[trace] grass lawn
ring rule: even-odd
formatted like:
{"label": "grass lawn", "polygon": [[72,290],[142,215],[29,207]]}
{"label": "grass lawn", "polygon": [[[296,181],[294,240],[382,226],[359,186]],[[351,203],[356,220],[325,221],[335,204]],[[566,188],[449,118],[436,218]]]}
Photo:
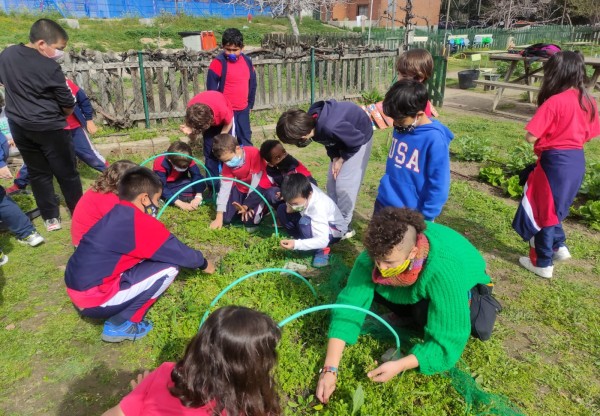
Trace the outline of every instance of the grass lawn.
{"label": "grass lawn", "polygon": [[[79,318],[64,291],[63,270],[72,250],[67,221],[62,231],[47,234],[38,219],[35,223],[48,241],[39,248],[22,247],[8,233],[0,234],[0,243],[11,260],[0,269],[0,415],[95,415],[114,405],[128,390],[128,382],[140,369],[151,368],[166,360],[176,360],[189,338],[196,332],[201,317],[214,296],[237,277],[264,267],[281,267],[289,259],[309,264],[310,258],[278,250],[270,218],[265,219],[259,233],[250,235],[237,226],[215,231],[207,229],[214,209],[205,205],[193,214],[169,208],[163,219],[176,236],[219,261],[218,272],[210,277],[194,271],[184,271],[148,314],[156,327],[147,338],[135,343],[107,344],[100,341],[101,323]],[[490,274],[496,283],[495,294],[504,306],[491,341],[470,340],[459,367],[476,380],[484,391],[505,397],[524,415],[592,415],[600,413],[600,278],[600,236],[577,222],[567,221],[565,226],[574,260],[556,267],[554,280],[543,280],[517,266],[517,258],[527,252],[527,247],[510,228],[517,201],[500,197],[485,184],[453,177],[450,198],[438,220],[465,234],[487,259]],[[469,407],[467,402],[452,386],[453,379],[445,375],[426,376],[410,371],[385,384],[371,383],[365,374],[392,344],[389,340],[365,335],[344,353],[337,389],[330,404],[321,408],[312,396],[325,353],[328,313],[322,312],[303,317],[285,327],[279,348],[280,360],[276,371],[286,414],[351,415],[355,392],[360,384],[366,397],[360,415],[430,415],[487,414],[484,406]],[[273,273],[251,278],[230,291],[217,305],[239,304],[263,310],[279,320],[312,305],[333,302],[357,254],[362,250],[361,237],[370,215],[387,154],[389,131],[378,131],[354,221],[358,236],[334,246],[333,266],[319,271],[310,268],[307,274],[318,293],[317,301],[300,281]],[[455,113],[446,110],[440,118],[458,135],[490,138],[497,160],[523,138],[523,124]],[[312,172],[323,187],[328,164],[323,148],[313,145],[305,149],[289,148]],[[597,140],[587,147],[588,159],[600,160],[600,147]],[[88,185],[97,174],[82,167],[82,177]],[[452,169],[468,166],[457,161]]]}
{"label": "grass lawn", "polygon": [[[291,27],[288,18],[273,18],[266,16],[255,16],[249,25],[245,16],[225,19],[220,17],[198,17],[183,15],[171,15],[165,14],[156,18],[153,26],[145,26],[140,24],[137,18],[111,19],[79,19],[80,29],[66,28],[70,38],[68,47],[78,49],[85,48],[102,51],[125,51],[132,49],[156,48],[159,44],[164,48],[183,48],[183,41],[177,32],[209,30],[213,30],[219,45],[224,29],[232,27],[238,28],[242,31],[246,45],[260,45],[264,34],[274,32],[291,33]],[[3,29],[0,34],[0,46],[27,41],[30,27],[39,17],[46,17],[57,20],[62,17],[58,15],[18,14],[14,13],[8,14],[0,12],[0,25]],[[344,30],[304,17],[298,24],[300,33],[325,32],[340,32]]]}

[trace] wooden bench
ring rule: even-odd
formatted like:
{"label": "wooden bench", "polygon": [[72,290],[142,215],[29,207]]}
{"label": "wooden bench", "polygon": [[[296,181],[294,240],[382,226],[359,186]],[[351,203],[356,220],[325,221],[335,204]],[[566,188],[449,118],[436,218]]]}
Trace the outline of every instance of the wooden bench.
{"label": "wooden bench", "polygon": [[472,81],[478,85],[497,88],[498,90],[497,94],[494,100],[492,111],[495,111],[498,104],[501,98],[504,89],[512,89],[521,91],[532,92],[538,92],[540,87],[536,86],[497,81],[477,80]]}

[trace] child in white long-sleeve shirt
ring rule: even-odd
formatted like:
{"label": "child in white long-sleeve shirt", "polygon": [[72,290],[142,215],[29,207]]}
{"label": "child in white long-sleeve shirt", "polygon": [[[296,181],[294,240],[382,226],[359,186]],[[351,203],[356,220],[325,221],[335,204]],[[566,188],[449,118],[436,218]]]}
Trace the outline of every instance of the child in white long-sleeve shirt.
{"label": "child in white long-sleeve shirt", "polygon": [[338,242],[347,231],[347,225],[340,210],[331,198],[310,182],[306,176],[296,173],[288,176],[284,179],[281,189],[281,196],[286,203],[279,206],[277,212],[279,220],[291,236],[296,239],[290,240],[282,240],[280,244],[284,248],[294,250],[316,250],[313,262],[313,267],[323,267],[328,265],[329,255],[330,250],[329,245]]}

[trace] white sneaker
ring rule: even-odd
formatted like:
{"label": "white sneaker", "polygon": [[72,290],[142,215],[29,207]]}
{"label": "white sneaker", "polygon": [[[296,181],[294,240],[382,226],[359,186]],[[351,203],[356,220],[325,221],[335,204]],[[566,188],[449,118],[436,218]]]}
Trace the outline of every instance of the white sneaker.
{"label": "white sneaker", "polygon": [[344,240],[349,239],[355,236],[356,235],[356,231],[353,229],[349,228],[347,232],[342,236],[341,240]]}
{"label": "white sneaker", "polygon": [[539,276],[547,279],[552,278],[553,272],[553,266],[541,267],[534,266],[531,261],[529,257],[520,257],[519,260],[520,265],[526,269],[534,273]]}
{"label": "white sneaker", "polygon": [[8,262],[8,256],[7,256],[1,252],[0,253],[0,266],[2,266]]}
{"label": "white sneaker", "polygon": [[560,246],[553,254],[553,261],[557,261],[558,262],[562,261],[566,261],[572,258],[571,254],[566,246]]}
{"label": "white sneaker", "polygon": [[39,232],[34,231],[27,237],[22,239],[18,239],[19,242],[23,244],[27,244],[31,246],[31,247],[35,247],[45,242],[44,238],[38,233]]}
{"label": "white sneaker", "polygon": [[61,227],[61,222],[59,218],[51,218],[53,219],[44,220],[44,223],[48,232],[53,231],[59,230],[63,227]]}

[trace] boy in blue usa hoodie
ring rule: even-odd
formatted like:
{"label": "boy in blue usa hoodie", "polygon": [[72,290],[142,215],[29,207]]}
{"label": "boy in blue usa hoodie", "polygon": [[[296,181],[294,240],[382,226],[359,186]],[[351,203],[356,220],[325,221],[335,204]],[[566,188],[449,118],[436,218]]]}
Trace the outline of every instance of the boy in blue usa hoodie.
{"label": "boy in blue usa hoodie", "polygon": [[427,88],[417,81],[406,79],[396,82],[386,94],[383,104],[384,113],[394,120],[394,132],[391,146],[389,150],[385,173],[381,180],[375,204],[375,212],[387,206],[412,208],[423,214],[426,220],[434,220],[440,213],[448,197],[450,181],[449,143],[455,137],[448,128],[436,120],[430,120],[424,113],[428,100]]}

